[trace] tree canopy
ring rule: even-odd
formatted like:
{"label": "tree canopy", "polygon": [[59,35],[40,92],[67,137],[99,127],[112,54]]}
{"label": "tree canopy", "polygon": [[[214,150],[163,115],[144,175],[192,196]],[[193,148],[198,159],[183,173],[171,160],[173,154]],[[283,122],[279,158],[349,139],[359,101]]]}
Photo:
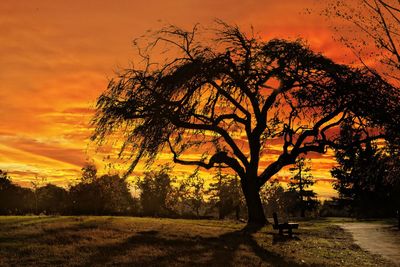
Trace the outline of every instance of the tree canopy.
{"label": "tree canopy", "polygon": [[[246,35],[237,27],[220,22],[213,38],[204,39],[196,26],[191,32],[173,26],[167,27],[156,33],[146,50],[140,50],[144,60],[144,66],[121,71],[118,76],[110,81],[108,88],[98,99],[97,112],[93,120],[95,130],[92,139],[102,142],[117,132],[123,135],[120,155],[133,157],[128,175],[142,158],[150,164],[161,151],[169,150],[175,163],[199,166],[208,169],[219,166],[231,168],[239,175],[249,211],[249,222],[261,223],[265,221],[259,196],[260,187],[285,166],[293,164],[298,156],[311,152],[324,153],[328,147],[336,147],[338,135],[336,129],[344,120],[351,120],[354,126],[363,131],[362,141],[382,137],[376,126],[386,123],[390,114],[399,114],[399,93],[389,84],[373,75],[367,70],[353,68],[335,63],[320,54],[312,52],[302,41],[289,41],[277,39],[266,41],[252,35]],[[173,57],[157,64],[150,58],[151,50],[161,45]],[[261,168],[260,163],[263,154],[276,153],[276,159]],[[196,160],[186,156],[195,149],[204,153]],[[280,151],[273,151],[272,144],[281,143]]]}

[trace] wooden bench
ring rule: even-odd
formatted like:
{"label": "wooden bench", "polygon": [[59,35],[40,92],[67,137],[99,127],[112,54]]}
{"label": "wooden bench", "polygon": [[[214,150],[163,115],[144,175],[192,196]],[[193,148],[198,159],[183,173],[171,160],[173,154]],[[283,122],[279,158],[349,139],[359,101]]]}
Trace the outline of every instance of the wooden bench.
{"label": "wooden bench", "polygon": [[292,229],[298,229],[298,226],[300,226],[296,223],[279,223],[278,220],[277,213],[275,212],[274,211],[273,216],[274,222],[273,227],[275,230],[279,230],[279,235],[283,235],[283,231],[286,230],[287,230],[289,237],[292,237]]}

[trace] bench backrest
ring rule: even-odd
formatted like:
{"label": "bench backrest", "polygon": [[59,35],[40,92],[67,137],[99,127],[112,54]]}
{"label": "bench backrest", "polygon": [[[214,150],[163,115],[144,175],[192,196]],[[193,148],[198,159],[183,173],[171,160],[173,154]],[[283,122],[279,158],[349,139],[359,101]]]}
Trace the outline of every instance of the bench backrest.
{"label": "bench backrest", "polygon": [[277,225],[279,224],[278,221],[277,213],[275,212],[273,212],[273,214],[274,224]]}

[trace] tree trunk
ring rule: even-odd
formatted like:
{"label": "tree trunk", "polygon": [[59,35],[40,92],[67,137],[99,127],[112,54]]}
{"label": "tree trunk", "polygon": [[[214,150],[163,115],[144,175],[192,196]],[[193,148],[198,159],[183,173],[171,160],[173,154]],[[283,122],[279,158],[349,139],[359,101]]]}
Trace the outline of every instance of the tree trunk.
{"label": "tree trunk", "polygon": [[239,222],[240,218],[240,205],[238,204],[235,208],[236,221],[237,219]]}
{"label": "tree trunk", "polygon": [[[300,199],[300,203],[301,213],[300,215],[303,219],[305,216],[305,202],[303,197],[301,194]],[[299,193],[302,194],[302,192]]]}
{"label": "tree trunk", "polygon": [[220,200],[217,205],[218,205],[218,211],[219,219],[221,220],[225,218],[225,213],[224,215],[222,204]]}
{"label": "tree trunk", "polygon": [[302,202],[301,213],[301,217],[304,218],[305,216],[305,209],[303,205],[304,205]]}
{"label": "tree trunk", "polygon": [[256,185],[254,181],[250,181],[250,183],[247,179],[247,182],[242,181],[242,189],[245,197],[248,213],[248,224],[251,225],[265,225],[267,222],[264,212],[259,192],[260,189]]}

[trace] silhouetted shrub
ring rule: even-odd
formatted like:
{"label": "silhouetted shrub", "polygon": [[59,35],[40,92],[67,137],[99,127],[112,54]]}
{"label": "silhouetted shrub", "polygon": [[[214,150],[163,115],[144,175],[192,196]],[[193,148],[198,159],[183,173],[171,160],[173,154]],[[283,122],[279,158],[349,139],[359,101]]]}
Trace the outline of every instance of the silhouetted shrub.
{"label": "silhouetted shrub", "polygon": [[0,170],[0,214],[6,215],[9,214],[21,214],[32,213],[34,210],[34,196],[33,191],[27,188],[24,188],[13,183],[11,179],[6,172]]}
{"label": "silhouetted shrub", "polygon": [[82,181],[78,184],[71,187],[69,193],[70,207],[72,214],[116,215],[130,214],[134,212],[134,201],[129,189],[128,184],[125,179],[120,178],[118,175],[104,175],[88,183],[86,181]]}
{"label": "silhouetted shrub", "polygon": [[140,202],[142,210],[142,214],[146,216],[176,216],[176,212],[172,208],[175,204],[172,198],[174,190],[172,183],[173,180],[170,175],[170,169],[168,166],[164,166],[158,171],[153,171],[145,172],[144,177],[137,181],[137,186],[140,192]]}
{"label": "silhouetted shrub", "polygon": [[35,192],[37,200],[37,213],[52,214],[64,214],[67,212],[68,204],[67,199],[68,201],[68,191],[61,187],[51,184],[46,185],[38,188]]}

